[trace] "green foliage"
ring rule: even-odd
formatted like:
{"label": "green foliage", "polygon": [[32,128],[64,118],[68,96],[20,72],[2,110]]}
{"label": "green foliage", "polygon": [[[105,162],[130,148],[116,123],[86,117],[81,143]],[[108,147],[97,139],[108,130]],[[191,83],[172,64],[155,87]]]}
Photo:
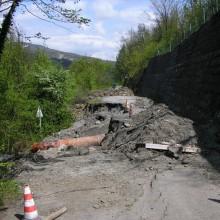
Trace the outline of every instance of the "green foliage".
{"label": "green foliage", "polygon": [[[0,65],[0,125],[0,152],[15,153],[28,149],[33,142],[37,141],[50,134],[64,128],[68,127],[71,123],[73,119],[70,110],[70,106],[74,100],[78,99],[86,94],[91,90],[102,89],[113,85],[113,64],[110,62],[106,62],[96,59],[85,58],[77,61],[72,64],[70,70],[64,70],[59,66],[55,65],[43,52],[39,51],[35,56],[31,56],[24,48],[22,44],[8,41],[5,48]],[[42,128],[39,128],[39,121],[36,117],[36,112],[39,105],[43,111]]]}
{"label": "green foliage", "polygon": [[142,72],[143,70],[147,65],[149,59],[155,55],[157,48],[157,42],[153,39],[151,34],[149,30],[148,31],[144,25],[139,25],[138,28],[137,32],[131,31],[129,32],[129,36],[131,36],[127,39],[123,39],[123,45],[121,49],[117,58],[116,66],[116,70],[118,71],[121,76],[121,80],[125,83],[126,83],[128,79],[132,78]]}
{"label": "green foliage", "polygon": [[[70,110],[70,104],[78,97],[83,95],[87,92],[94,89],[101,89],[112,85],[113,79],[112,75],[113,69],[112,63],[103,61],[96,59],[82,59],[72,64],[70,70],[64,70],[60,67],[54,64],[43,52],[39,51],[36,56],[32,56],[24,49],[22,44],[9,41],[5,44],[5,49],[0,64],[0,125],[0,153],[19,153],[17,152],[28,150],[32,143],[39,140],[48,135],[61,129],[68,127],[73,121]],[[14,164],[10,163],[0,163],[0,206],[6,200],[15,197],[18,193],[18,186],[16,182],[7,177],[11,177]],[[36,112],[39,105],[43,111],[42,128],[39,128],[39,122],[36,116]]]}
{"label": "green foliage", "polygon": [[196,1],[188,0],[184,1],[176,0],[151,0],[152,4],[155,10],[156,17],[154,26],[150,29],[143,25],[139,25],[136,31],[132,30],[128,32],[128,37],[122,40],[122,46],[119,52],[116,63],[116,72],[121,79],[125,84],[130,79],[134,78],[143,72],[143,69],[147,67],[150,59],[156,55],[160,55],[169,52],[193,32],[197,30],[200,26],[219,10],[220,4],[220,0],[194,0]]}
{"label": "green foliage", "polygon": [[[1,106],[0,113],[0,120],[1,124],[0,131],[0,141],[1,151],[12,153],[23,150],[31,145],[31,143],[49,134],[69,125],[71,121],[71,115],[67,107],[67,102],[65,98],[66,92],[67,90],[65,86],[66,78],[66,72],[51,62],[46,55],[40,52],[35,57],[31,57],[23,48],[21,44],[10,42],[8,42],[4,51],[1,62],[0,71],[0,102]],[[36,114],[37,106],[41,106],[44,114],[42,130],[40,131]]]}
{"label": "green foliage", "polygon": [[69,90],[68,93],[68,97],[73,100],[73,97],[77,97],[85,95],[90,91],[92,90],[101,89],[111,86],[114,80],[113,77],[113,64],[110,62],[105,62],[98,59],[90,58],[83,58],[78,60],[72,64],[69,71],[67,75],[68,80],[67,81],[67,86]]}

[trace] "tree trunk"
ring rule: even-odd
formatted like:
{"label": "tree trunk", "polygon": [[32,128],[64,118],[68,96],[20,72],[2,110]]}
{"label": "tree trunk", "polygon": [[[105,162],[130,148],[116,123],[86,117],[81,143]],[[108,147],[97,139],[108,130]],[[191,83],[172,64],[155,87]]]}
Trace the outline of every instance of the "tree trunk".
{"label": "tree trunk", "polygon": [[6,15],[2,23],[2,27],[0,31],[0,59],[1,61],[1,57],[4,49],[4,45],[7,38],[7,34],[8,34],[10,27],[12,23],[12,19],[17,7],[21,1],[22,0],[14,0],[9,11]]}

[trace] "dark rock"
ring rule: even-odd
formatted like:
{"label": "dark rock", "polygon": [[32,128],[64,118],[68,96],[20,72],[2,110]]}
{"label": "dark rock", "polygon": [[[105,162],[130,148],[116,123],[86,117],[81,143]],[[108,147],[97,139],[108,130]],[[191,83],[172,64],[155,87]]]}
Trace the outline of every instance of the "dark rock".
{"label": "dark rock", "polygon": [[0,155],[0,162],[6,162],[14,159],[14,156],[13,155],[3,154],[5,155]]}
{"label": "dark rock", "polygon": [[89,149],[87,148],[80,148],[79,151],[79,155],[83,156],[84,155],[88,155],[89,153]]}
{"label": "dark rock", "polygon": [[166,151],[166,155],[173,158],[178,159],[180,158],[180,154],[182,153],[181,148],[173,146],[171,146],[170,148],[169,146],[167,153]]}

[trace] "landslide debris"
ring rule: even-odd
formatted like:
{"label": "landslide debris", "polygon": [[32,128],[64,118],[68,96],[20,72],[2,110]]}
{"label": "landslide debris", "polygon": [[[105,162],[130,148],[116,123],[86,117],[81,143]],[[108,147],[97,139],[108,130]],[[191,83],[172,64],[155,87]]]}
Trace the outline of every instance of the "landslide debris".
{"label": "landslide debris", "polygon": [[[120,86],[119,88],[113,89],[103,92],[101,97],[101,92],[97,92],[90,96],[87,103],[85,104],[82,118],[74,123],[70,128],[62,130],[44,139],[44,142],[55,141],[62,139],[73,138],[105,134],[105,138],[102,144],[102,150],[117,150],[124,153],[130,158],[142,160],[152,157],[159,152],[146,150],[144,147],[138,144],[150,143],[167,144],[173,146],[172,152],[168,152],[175,158],[178,158],[177,154],[174,147],[178,145],[185,146],[197,146],[198,142],[196,133],[193,125],[193,121],[189,119],[181,117],[175,114],[164,104],[156,104],[150,99],[142,97],[130,96],[132,93],[130,90]],[[76,155],[83,155],[78,148],[74,152],[66,152],[66,148],[61,148],[57,149],[51,149],[45,152],[40,152],[40,154],[47,158],[67,155],[67,156]],[[130,112],[132,106],[132,112]],[[104,94],[108,96],[103,96]]]}
{"label": "landslide debris", "polygon": [[85,114],[87,113],[88,103],[93,102],[93,101],[105,96],[134,96],[134,94],[132,90],[126,87],[118,86],[114,87],[116,88],[111,88],[103,90],[92,91],[87,97],[82,97],[76,100],[72,107],[73,116],[75,117],[76,121],[80,120],[84,118],[85,118]]}
{"label": "landslide debris", "polygon": [[[165,143],[187,145],[197,145],[197,138],[196,133],[193,126],[193,121],[176,115],[171,111],[170,111],[166,105],[162,104],[154,104],[145,110],[131,117],[129,126],[120,126],[114,129],[114,132],[110,132],[104,142],[103,145],[110,147],[114,149],[119,149],[122,151],[127,151],[134,150],[137,143]],[[118,120],[114,121],[112,119],[112,123],[116,123],[116,121],[120,124]]]}

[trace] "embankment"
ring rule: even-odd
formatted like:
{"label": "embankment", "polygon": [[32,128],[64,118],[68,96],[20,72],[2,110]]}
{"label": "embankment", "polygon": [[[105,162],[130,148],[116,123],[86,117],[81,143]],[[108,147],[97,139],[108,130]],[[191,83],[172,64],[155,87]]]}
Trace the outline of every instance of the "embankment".
{"label": "embankment", "polygon": [[[192,34],[189,38],[184,41],[170,53],[153,58],[150,62],[148,66],[144,71],[139,80],[133,87],[136,95],[148,97],[157,102],[161,102],[167,104],[172,111],[179,115],[192,119],[195,123],[195,127],[197,130],[199,140],[200,139],[204,146],[208,144],[212,147],[216,149],[216,146],[219,150],[220,136],[220,97],[220,14],[219,12],[209,21],[205,24],[196,32]],[[207,138],[203,138],[205,132]]]}

